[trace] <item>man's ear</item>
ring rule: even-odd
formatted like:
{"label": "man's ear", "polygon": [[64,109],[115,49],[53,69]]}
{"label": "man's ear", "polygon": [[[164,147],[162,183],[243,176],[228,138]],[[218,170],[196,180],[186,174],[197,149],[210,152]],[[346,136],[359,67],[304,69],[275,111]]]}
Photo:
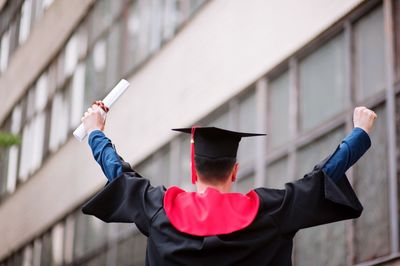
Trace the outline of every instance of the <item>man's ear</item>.
{"label": "man's ear", "polygon": [[239,165],[240,164],[236,163],[235,164],[232,171],[232,175],[231,179],[233,183],[234,182],[236,181],[237,173],[239,169]]}

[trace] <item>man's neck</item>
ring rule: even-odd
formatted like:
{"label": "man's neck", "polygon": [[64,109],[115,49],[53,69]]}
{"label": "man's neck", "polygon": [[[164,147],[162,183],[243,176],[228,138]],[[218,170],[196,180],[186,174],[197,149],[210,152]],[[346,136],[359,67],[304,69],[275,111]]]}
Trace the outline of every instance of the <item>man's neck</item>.
{"label": "man's neck", "polygon": [[205,192],[207,188],[213,188],[217,190],[222,193],[227,193],[231,192],[232,186],[232,182],[227,181],[227,182],[217,184],[213,184],[203,183],[203,182],[199,180],[196,184],[198,194],[199,193],[203,193]]}

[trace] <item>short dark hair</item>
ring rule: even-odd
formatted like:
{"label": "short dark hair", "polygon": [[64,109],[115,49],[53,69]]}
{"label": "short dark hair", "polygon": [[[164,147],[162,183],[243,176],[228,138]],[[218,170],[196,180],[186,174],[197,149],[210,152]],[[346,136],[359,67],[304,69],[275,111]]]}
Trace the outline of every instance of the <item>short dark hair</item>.
{"label": "short dark hair", "polygon": [[236,162],[236,158],[228,158],[230,157],[225,158],[211,159],[206,157],[200,156],[195,155],[194,157],[196,169],[201,178],[210,183],[217,183],[225,181],[229,176]]}

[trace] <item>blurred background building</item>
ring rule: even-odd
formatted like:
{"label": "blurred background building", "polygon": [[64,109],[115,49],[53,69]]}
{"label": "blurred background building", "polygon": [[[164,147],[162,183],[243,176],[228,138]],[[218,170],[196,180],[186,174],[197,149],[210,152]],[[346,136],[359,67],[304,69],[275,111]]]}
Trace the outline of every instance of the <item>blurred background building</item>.
{"label": "blurred background building", "polygon": [[102,98],[122,76],[131,82],[131,87],[109,113],[106,132],[116,145],[118,152],[156,185],[180,185],[191,191],[189,164],[189,138],[169,130],[174,127],[186,127],[194,124],[219,126],[236,130],[268,132],[267,138],[243,140],[239,152],[240,176],[236,184],[236,191],[245,192],[255,186],[282,187],[285,182],[300,178],[318,162],[332,152],[352,127],[352,111],[355,106],[364,105],[376,111],[379,117],[372,135],[373,148],[347,173],[365,208],[360,219],[303,230],[296,237],[293,257],[294,265],[400,265],[399,240],[399,205],[400,71],[400,0],[310,0],[304,1],[222,0],[0,0],[0,130],[19,134],[22,138],[22,145],[0,150],[0,265],[144,265],[146,240],[132,224],[107,224],[79,212],[82,204],[104,185],[106,180],[92,156],[87,144],[76,141],[71,133],[80,122],[81,115],[93,100]]}

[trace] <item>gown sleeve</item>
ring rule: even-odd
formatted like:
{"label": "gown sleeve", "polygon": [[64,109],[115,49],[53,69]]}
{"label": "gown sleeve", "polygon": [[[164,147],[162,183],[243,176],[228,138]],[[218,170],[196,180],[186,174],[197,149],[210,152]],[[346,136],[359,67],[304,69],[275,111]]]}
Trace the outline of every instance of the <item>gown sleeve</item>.
{"label": "gown sleeve", "polygon": [[[313,170],[300,179],[294,182],[287,183],[284,190],[279,191],[279,202],[274,209],[271,209],[269,213],[279,228],[282,234],[289,234],[297,232],[300,229],[319,225],[358,217],[361,215],[363,208],[349,182],[345,173],[336,183],[328,175],[323,168],[324,165],[340,147],[338,145],[335,151],[315,166]],[[276,191],[272,193],[267,188],[257,188],[256,191],[266,206],[268,204],[268,200],[271,194],[276,198]]]}
{"label": "gown sleeve", "polygon": [[162,207],[162,201],[165,190],[163,187],[153,187],[148,179],[144,178],[132,169],[129,164],[121,159],[122,165],[122,174],[110,182],[107,182],[106,186],[85,204],[82,208],[83,213],[93,215],[106,223],[115,222],[135,223],[139,230],[144,234],[148,236],[152,219],[155,215]]}

